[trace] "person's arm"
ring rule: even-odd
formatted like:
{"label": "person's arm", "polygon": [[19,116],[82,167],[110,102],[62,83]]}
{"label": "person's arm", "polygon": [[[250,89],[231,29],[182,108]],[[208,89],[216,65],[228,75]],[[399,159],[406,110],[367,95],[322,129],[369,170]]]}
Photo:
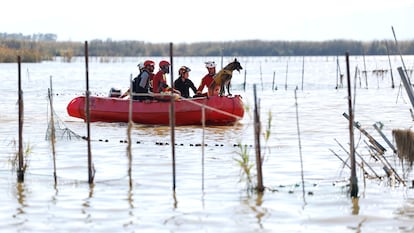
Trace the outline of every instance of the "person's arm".
{"label": "person's arm", "polygon": [[206,81],[205,77],[203,77],[199,86],[197,90],[197,94],[201,94],[204,88],[204,86],[208,86],[206,85]]}
{"label": "person's arm", "polygon": [[148,87],[149,75],[149,74],[145,72],[141,74],[141,79],[139,83],[139,86],[143,88],[144,88]]}
{"label": "person's arm", "polygon": [[130,87],[125,93],[120,96],[120,98],[123,98],[129,95],[130,89]]}
{"label": "person's arm", "polygon": [[194,84],[190,79],[188,79],[190,88],[191,88],[195,95],[196,93],[197,95],[197,89]]}

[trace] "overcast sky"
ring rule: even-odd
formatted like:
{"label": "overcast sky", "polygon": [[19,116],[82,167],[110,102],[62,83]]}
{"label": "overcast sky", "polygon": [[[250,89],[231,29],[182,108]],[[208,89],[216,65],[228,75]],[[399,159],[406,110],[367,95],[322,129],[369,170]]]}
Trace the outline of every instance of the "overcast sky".
{"label": "overcast sky", "polygon": [[13,33],[22,33],[26,35],[37,33],[50,33],[57,34],[59,41],[84,41],[96,39],[129,40],[136,40],[150,42],[168,42],[179,43],[183,42],[228,41],[254,39],[266,40],[313,41],[319,41],[335,39],[349,39],[366,41],[388,39],[393,39],[392,25],[399,40],[414,39],[414,0],[200,0],[102,0],[98,1],[84,0],[4,0],[1,4],[2,11],[0,15],[0,32]]}

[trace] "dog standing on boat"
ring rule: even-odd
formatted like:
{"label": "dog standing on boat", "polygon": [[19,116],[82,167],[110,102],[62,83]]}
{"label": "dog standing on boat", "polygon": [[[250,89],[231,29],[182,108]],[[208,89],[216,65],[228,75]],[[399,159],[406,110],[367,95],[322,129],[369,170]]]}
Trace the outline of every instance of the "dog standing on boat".
{"label": "dog standing on boat", "polygon": [[243,69],[239,62],[236,58],[235,58],[233,62],[230,63],[222,69],[215,75],[214,80],[210,85],[208,89],[208,93],[210,97],[211,96],[215,94],[218,87],[220,88],[218,92],[218,95],[223,96],[225,93],[225,87],[227,90],[227,92],[230,97],[231,95],[229,88],[230,90],[230,87],[233,71],[236,70],[239,72]]}

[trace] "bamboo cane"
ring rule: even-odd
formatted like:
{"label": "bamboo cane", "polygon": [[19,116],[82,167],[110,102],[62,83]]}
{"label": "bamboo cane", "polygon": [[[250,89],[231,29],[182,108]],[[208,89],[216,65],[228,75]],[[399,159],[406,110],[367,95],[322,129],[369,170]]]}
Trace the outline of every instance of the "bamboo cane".
{"label": "bamboo cane", "polygon": [[55,129],[54,118],[53,99],[53,94],[52,81],[52,77],[50,77],[50,83],[49,96],[49,100],[51,116],[50,125],[51,123],[51,134],[50,138],[52,147],[53,163],[54,169],[53,176],[54,174],[54,179],[55,187],[57,184],[56,165],[56,160],[55,141]]}
{"label": "bamboo cane", "polygon": [[254,95],[254,106],[255,104],[254,113],[254,125],[255,143],[256,159],[257,179],[258,182],[257,189],[259,192],[263,192],[264,190],[262,174],[262,167],[260,143],[260,127],[261,129],[260,120],[259,109],[259,105],[257,101],[256,87],[255,83],[253,87]]}
{"label": "bamboo cane", "polygon": [[[377,154],[372,154],[372,156],[377,158],[384,166],[387,170],[392,171],[399,182],[404,184],[403,185],[405,186],[405,182],[398,174],[388,161],[383,154],[379,153],[375,153]],[[369,147],[376,151],[377,151],[376,148]],[[369,144],[365,142],[367,145]]]}
{"label": "bamboo cane", "polygon": [[305,58],[303,55],[302,66],[302,76],[301,89],[303,92],[304,78],[304,70]]}
{"label": "bamboo cane", "polygon": [[398,40],[397,40],[395,32],[393,27],[392,25],[392,30],[396,46],[399,53],[400,57],[405,73],[407,77],[408,83],[409,83],[411,87],[412,86],[410,78],[408,74],[407,69],[405,65],[405,62],[404,62],[400,48],[398,44]]}
{"label": "bamboo cane", "polygon": [[[356,165],[357,165],[361,168],[364,173],[364,174],[369,175],[369,174],[366,170],[362,164],[355,161]],[[338,142],[335,138],[335,140],[339,146],[343,149],[344,152],[345,150],[345,154],[346,152],[348,156],[350,156],[350,152],[348,152],[344,146],[339,143],[339,140]],[[379,177],[373,169],[371,167],[371,169],[375,175],[379,178]],[[362,162],[366,164],[367,164],[364,160],[360,157]],[[352,169],[352,167],[348,165],[348,167]],[[356,151],[355,152],[357,155]]]}
{"label": "bamboo cane", "polygon": [[128,143],[127,147],[128,163],[128,169],[129,183],[129,187],[132,188],[132,183],[133,185],[132,178],[132,143],[131,134],[133,123],[132,117],[133,115],[133,96],[132,77],[132,73],[130,76],[130,86],[129,88],[130,92],[129,107],[129,111],[128,118],[129,116],[127,132]]}
{"label": "bamboo cane", "polygon": [[173,68],[173,44],[174,43],[170,42],[170,60],[171,68],[170,77],[172,89],[171,91],[170,118],[171,138],[172,161],[173,184],[173,191],[175,191],[176,187],[176,169],[175,150],[175,98],[173,98],[174,92],[173,94],[174,86],[174,82],[173,73],[174,75]]}
{"label": "bamboo cane", "polygon": [[[364,129],[363,129],[359,123],[354,121],[353,125],[362,133],[368,138],[370,143],[374,146],[379,153],[383,154],[386,150],[383,146],[379,143]],[[345,113],[343,113],[343,116],[349,120],[350,120],[350,117]]]}
{"label": "bamboo cane", "polygon": [[350,193],[351,197],[355,198],[358,197],[358,187],[356,174],[355,161],[354,143],[353,122],[353,113],[351,91],[351,81],[349,63],[349,54],[350,53],[346,52],[347,75],[347,80],[348,98],[349,120],[349,125],[350,147],[350,157],[351,167],[350,188]]}
{"label": "bamboo cane", "polygon": [[298,107],[297,98],[297,87],[294,92],[295,97],[296,115],[297,130],[298,138],[299,153],[300,157],[301,171],[302,189],[304,203],[306,203],[305,196],[305,188],[304,177],[303,166],[303,162],[302,149],[300,132],[299,119]]}
{"label": "bamboo cane", "polygon": [[368,83],[367,78],[368,80],[367,75],[366,63],[365,58],[365,54],[364,52],[363,59],[364,64],[364,68],[365,80],[367,90],[368,88]]}
{"label": "bamboo cane", "polygon": [[260,77],[261,81],[262,93],[264,90],[263,80],[262,73],[262,67],[260,63]]}
{"label": "bamboo cane", "polygon": [[90,94],[89,89],[89,79],[88,58],[88,43],[89,42],[85,41],[85,61],[86,81],[86,102],[85,102],[87,125],[87,137],[88,157],[88,180],[89,184],[92,184],[94,179],[94,175],[92,161],[91,147],[90,136],[90,115],[89,98]]}
{"label": "bamboo cane", "polygon": [[288,71],[288,67],[289,61],[287,61],[286,68],[285,83],[285,90],[287,90],[287,85]]}
{"label": "bamboo cane", "polygon": [[246,91],[246,81],[247,71],[245,68],[244,73],[244,77],[243,90]]}
{"label": "bamboo cane", "polygon": [[205,108],[203,104],[202,109],[202,165],[202,189],[204,192],[204,175],[205,165],[204,167],[205,161],[205,154],[204,156],[205,149],[204,151],[205,145]]}
{"label": "bamboo cane", "polygon": [[341,158],[338,154],[331,149],[329,149],[337,158],[343,162],[344,166],[349,167],[347,168],[351,169],[350,165],[348,165],[346,161]]}
{"label": "bamboo cane", "polygon": [[387,144],[393,151],[395,153],[397,153],[397,151],[393,144],[390,141],[384,134],[381,130],[377,125],[378,124],[373,124],[373,126],[384,140]]}
{"label": "bamboo cane", "polygon": [[385,41],[386,48],[387,52],[388,60],[390,68],[390,73],[391,77],[392,85],[391,87],[393,88],[395,87],[394,83],[394,79],[392,70],[392,66],[391,63],[389,50],[388,43]]}
{"label": "bamboo cane", "polygon": [[397,69],[399,73],[404,86],[406,90],[408,96],[412,105],[413,108],[414,106],[414,92],[411,84],[409,79],[406,75],[406,72],[403,71],[401,67],[398,67]]}
{"label": "bamboo cane", "polygon": [[24,170],[23,143],[23,110],[24,112],[23,103],[23,97],[21,85],[21,57],[19,56],[17,57],[18,63],[18,95],[19,115],[19,124],[18,122],[19,130],[19,134],[18,132],[19,138],[19,147],[18,152],[19,164],[17,172],[17,181],[20,183],[24,182]]}

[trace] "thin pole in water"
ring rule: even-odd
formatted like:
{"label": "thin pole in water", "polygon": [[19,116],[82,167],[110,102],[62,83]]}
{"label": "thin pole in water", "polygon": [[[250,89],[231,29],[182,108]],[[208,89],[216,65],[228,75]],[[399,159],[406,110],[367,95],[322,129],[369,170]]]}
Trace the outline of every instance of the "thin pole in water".
{"label": "thin pole in water", "polygon": [[276,90],[275,89],[274,87],[275,79],[275,71],[273,71],[273,76],[272,87],[272,91]]}
{"label": "thin pole in water", "polygon": [[286,65],[286,69],[285,84],[285,90],[287,90],[287,84],[288,72],[288,68],[289,60],[288,60]]}
{"label": "thin pole in water", "polygon": [[19,56],[17,57],[18,61],[18,95],[19,115],[19,124],[18,122],[19,128],[19,147],[18,151],[19,163],[17,174],[17,178],[18,182],[24,182],[24,175],[23,146],[23,98],[21,86],[21,57]]}
{"label": "thin pole in water", "polygon": [[303,92],[304,78],[304,70],[305,58],[303,55],[302,66],[302,78],[301,89]]}
{"label": "thin pole in water", "polygon": [[407,67],[406,69],[405,63],[403,59],[401,51],[399,46],[398,43],[395,32],[393,27],[392,25],[392,30],[395,41],[396,46],[398,50],[402,64],[407,78],[410,85],[411,86],[412,86],[411,82],[410,77],[408,74]]}
{"label": "thin pole in water", "polygon": [[263,84],[262,71],[262,67],[260,62],[260,77],[261,81],[262,93],[264,90]]}
{"label": "thin pole in water", "polygon": [[410,82],[409,77],[406,76],[406,72],[403,71],[402,67],[398,67],[397,69],[398,71],[404,86],[406,90],[406,92],[408,96],[413,108],[414,108],[414,91]]}
{"label": "thin pole in water", "polygon": [[394,82],[393,74],[392,70],[392,66],[391,63],[389,49],[388,44],[385,40],[385,42],[387,53],[388,59],[390,68],[390,72],[392,84],[392,86],[390,87],[394,88],[395,87]]}
{"label": "thin pole in water", "polygon": [[205,166],[204,168],[205,160],[204,152],[205,142],[205,106],[203,103],[202,108],[202,165],[202,191],[204,191],[204,174]]}
{"label": "thin pole in water", "polygon": [[254,106],[255,104],[254,113],[254,126],[255,142],[256,160],[257,178],[258,186],[257,184],[257,189],[259,192],[263,192],[264,190],[262,172],[262,167],[260,143],[260,133],[261,135],[260,128],[261,128],[260,121],[259,109],[259,105],[257,102],[256,85],[255,83],[253,87],[254,89]]}
{"label": "thin pole in water", "polygon": [[56,160],[55,141],[55,129],[54,118],[53,99],[53,95],[52,80],[52,76],[50,76],[50,82],[49,97],[50,107],[51,117],[50,122],[51,129],[50,127],[51,133],[50,138],[52,147],[53,161],[54,170],[53,175],[54,173],[54,179],[55,185],[57,185],[57,181],[56,164]]}
{"label": "thin pole in water", "polygon": [[223,66],[223,61],[224,53],[223,52],[224,48],[222,46],[220,49],[221,63],[221,67],[220,67],[222,70]]}
{"label": "thin pole in water", "polygon": [[133,102],[132,83],[132,74],[130,74],[130,89],[129,87],[130,92],[129,107],[129,112],[128,116],[129,118],[128,122],[127,137],[128,143],[127,147],[128,161],[128,169],[129,183],[129,187],[132,188],[132,147],[131,149],[132,143],[131,134],[133,123],[132,119],[133,107],[132,100]]}
{"label": "thin pole in water", "polygon": [[305,204],[306,204],[305,193],[304,173],[303,170],[303,158],[302,153],[301,138],[300,134],[299,117],[298,109],[297,96],[297,87],[294,91],[295,100],[296,114],[297,126],[298,140],[299,152],[300,156],[301,172],[302,185],[303,199]]}
{"label": "thin pole in water", "polygon": [[89,82],[88,61],[88,43],[89,42],[85,41],[85,60],[86,80],[86,104],[85,108],[86,108],[87,129],[87,137],[88,157],[88,180],[89,184],[92,184],[94,179],[93,169],[92,164],[91,145],[90,140],[90,112],[89,101],[90,97],[89,86]]}
{"label": "thin pole in water", "polygon": [[174,93],[173,91],[175,87],[174,88],[173,67],[173,44],[174,43],[170,42],[170,60],[171,68],[170,77],[172,89],[171,91],[170,112],[170,119],[171,135],[171,139],[172,159],[172,163],[173,183],[173,189],[175,192],[176,186],[176,174],[175,147],[175,102]]}
{"label": "thin pole in water", "polygon": [[246,81],[247,71],[245,68],[244,73],[244,83],[243,86],[245,92],[246,90]]}
{"label": "thin pole in water", "polygon": [[347,78],[348,98],[349,120],[349,125],[350,147],[350,158],[351,166],[350,189],[350,193],[351,197],[355,198],[358,197],[358,187],[356,173],[355,159],[354,142],[353,122],[354,117],[353,112],[352,103],[351,88],[349,60],[349,52],[346,52]]}
{"label": "thin pole in water", "polygon": [[363,71],[365,75],[364,74],[365,77],[366,89],[368,89],[367,73],[366,63],[365,54],[364,52],[363,57],[364,67],[364,71]]}

